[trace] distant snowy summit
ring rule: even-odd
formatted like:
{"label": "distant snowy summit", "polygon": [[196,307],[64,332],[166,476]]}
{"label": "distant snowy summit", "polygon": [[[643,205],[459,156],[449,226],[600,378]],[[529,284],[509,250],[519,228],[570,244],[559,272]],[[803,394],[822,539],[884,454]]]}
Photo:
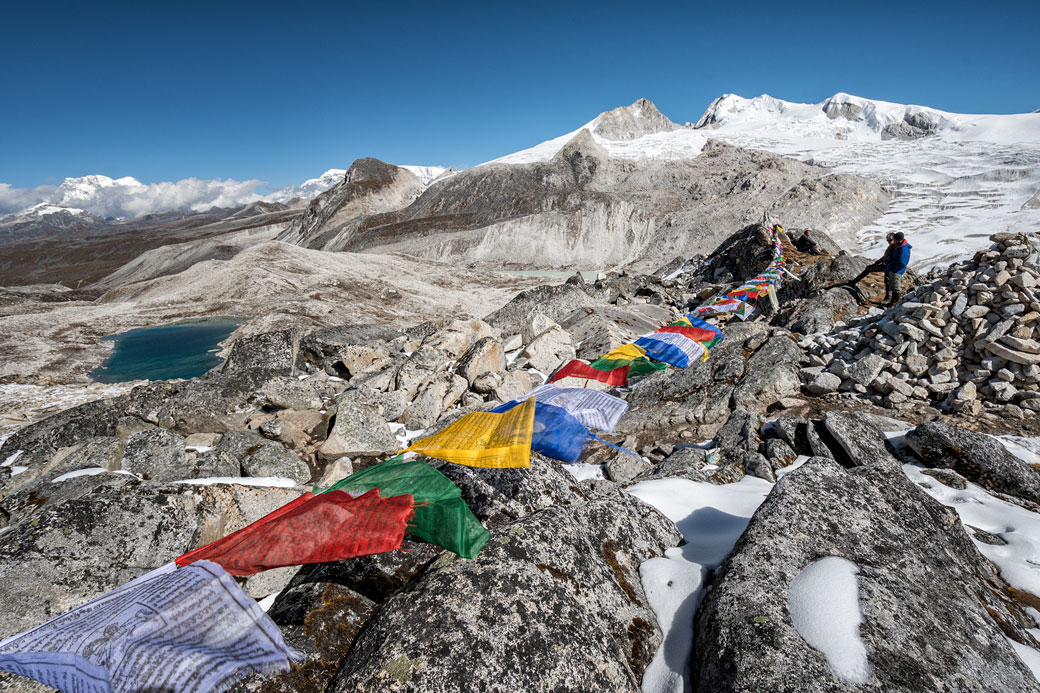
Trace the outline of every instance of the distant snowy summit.
{"label": "distant snowy summit", "polygon": [[722,95],[712,103],[693,127],[697,129],[714,130],[721,129],[734,134],[753,134],[863,141],[871,141],[895,139],[904,140],[935,136],[950,140],[973,141],[987,141],[999,144],[1040,143],[1040,120],[1035,113],[1003,115],[976,115],[951,113],[932,108],[868,99],[839,92],[818,104],[793,103],[765,95],[749,99],[732,94]]}
{"label": "distant snowy summit", "polygon": [[[113,178],[103,175],[92,175],[66,178],[60,185],[17,190],[0,185],[0,190],[8,198],[21,203],[5,215],[0,211],[0,230],[43,224],[49,227],[62,228],[76,224],[95,226],[107,220],[132,219],[143,215],[166,211],[205,212],[215,209],[231,209],[255,203],[290,203],[294,200],[308,201],[342,182],[347,169],[329,169],[318,177],[310,179],[297,186],[287,186],[262,195],[258,190],[264,184],[260,181],[204,180],[191,178],[175,182],[145,184],[132,177]],[[415,175],[424,186],[455,171],[445,166],[401,166]]]}

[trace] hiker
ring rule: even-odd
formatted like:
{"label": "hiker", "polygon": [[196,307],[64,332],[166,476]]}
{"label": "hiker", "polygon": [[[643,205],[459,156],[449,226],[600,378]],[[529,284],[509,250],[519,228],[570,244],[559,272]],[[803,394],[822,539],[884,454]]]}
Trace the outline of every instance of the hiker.
{"label": "hiker", "polygon": [[890,255],[886,252],[889,257],[885,270],[886,286],[891,294],[888,306],[894,306],[901,298],[903,294],[901,279],[908,265],[912,246],[906,242],[904,234],[897,231],[893,236],[893,241],[889,247],[893,249]]}
{"label": "hiker", "polygon": [[[855,278],[847,283],[851,286],[854,287],[868,275],[877,272],[884,272],[884,277],[886,294],[884,300],[887,303],[891,302],[893,293],[890,276],[888,270],[892,257],[896,252],[897,245],[895,241],[896,233],[887,233],[886,238],[888,245],[882,257],[869,265]],[[902,238],[903,234],[897,234]]]}
{"label": "hiker", "polygon": [[811,230],[807,228],[794,244],[797,249],[803,252],[814,255],[820,255],[824,254],[815,240],[811,235]]}

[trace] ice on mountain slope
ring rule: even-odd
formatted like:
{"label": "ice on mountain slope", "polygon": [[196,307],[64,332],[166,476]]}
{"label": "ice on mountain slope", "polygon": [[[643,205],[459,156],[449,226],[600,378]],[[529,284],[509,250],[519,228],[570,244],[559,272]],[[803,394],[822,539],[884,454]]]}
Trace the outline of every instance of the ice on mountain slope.
{"label": "ice on mountain slope", "polygon": [[[670,159],[696,156],[710,137],[750,149],[758,149],[834,167],[837,172],[871,177],[895,191],[894,199],[887,212],[857,235],[863,253],[880,256],[886,232],[903,231],[914,246],[912,264],[917,270],[967,257],[988,245],[988,236],[1001,231],[1040,230],[1040,210],[1028,202],[1040,192],[1040,114],[962,115],[924,107],[871,100],[840,93],[818,104],[791,103],[765,95],[750,99],[728,94],[713,101],[695,126],[641,135],[635,125],[628,139],[612,139],[596,131],[606,113],[586,124],[596,142],[613,156],[630,159]],[[525,163],[550,160],[580,129],[488,163]],[[887,134],[933,133],[916,139],[886,139]],[[638,104],[615,111],[636,109]]]}

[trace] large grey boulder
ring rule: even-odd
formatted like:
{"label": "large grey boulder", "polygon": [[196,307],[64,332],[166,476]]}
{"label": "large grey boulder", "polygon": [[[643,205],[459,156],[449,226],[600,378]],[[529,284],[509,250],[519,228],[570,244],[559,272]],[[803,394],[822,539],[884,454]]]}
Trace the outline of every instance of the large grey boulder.
{"label": "large grey boulder", "polygon": [[280,375],[293,375],[295,371],[296,359],[300,341],[300,334],[294,329],[263,333],[239,339],[234,342],[224,363],[220,368],[220,373],[225,374],[246,370],[258,370]]}
{"label": "large grey boulder", "polygon": [[505,370],[506,362],[505,354],[498,340],[491,337],[484,337],[473,344],[461,357],[456,365],[456,373],[464,377],[470,386],[480,377],[490,374],[500,374]]}
{"label": "large grey boulder", "polygon": [[386,365],[387,361],[386,345],[402,335],[387,326],[360,324],[352,324],[325,328],[309,333],[301,339],[296,362],[300,366],[308,365],[333,375],[352,377]]}
{"label": "large grey boulder", "polygon": [[34,466],[46,463],[61,449],[99,437],[116,435],[118,421],[125,411],[129,399],[127,395],[92,401],[59,412],[15,431],[0,447],[0,462],[21,451],[18,465],[30,467],[30,472]]}
{"label": "large grey boulder", "polygon": [[272,379],[264,384],[260,392],[269,407],[280,409],[302,410],[317,409],[322,408],[322,399],[320,393],[311,382],[288,376],[281,376]]}
{"label": "large grey boulder", "polygon": [[154,428],[131,435],[127,441],[121,463],[121,468],[148,480],[164,482],[190,478],[194,471],[194,465],[188,461],[185,448],[185,439],[176,433],[160,428]]}
{"label": "large grey boulder", "polygon": [[374,405],[351,398],[341,398],[338,402],[335,418],[327,438],[317,451],[322,458],[329,460],[341,457],[373,457],[396,452],[399,444],[379,409]]}
{"label": "large grey boulder", "polygon": [[527,358],[529,366],[545,374],[551,373],[561,365],[573,359],[576,354],[571,335],[558,325],[553,325],[552,327],[536,336],[525,348],[520,357]]}
{"label": "large grey boulder", "polygon": [[244,428],[247,418],[259,408],[254,394],[272,377],[271,372],[261,369],[244,369],[225,374],[211,373],[204,377],[180,382],[156,382],[134,388],[129,395],[124,413],[141,420],[186,435],[202,432],[222,433],[229,430]]}
{"label": "large grey boulder", "polygon": [[877,464],[884,464],[897,467],[900,463],[891,453],[886,444],[886,438],[881,430],[876,427],[873,422],[856,412],[846,412],[830,411],[825,414],[823,425],[840,448],[846,454],[842,460],[848,466],[855,466]]}
{"label": "large grey boulder", "polygon": [[531,457],[531,466],[527,468],[509,469],[476,468],[433,459],[428,460],[430,464],[454,482],[461,489],[461,496],[476,518],[489,528],[510,523],[544,508],[581,502],[584,498],[575,480],[559,463],[532,452]]}
{"label": "large grey boulder", "polygon": [[229,461],[241,470],[241,475],[247,477],[275,477],[288,478],[299,483],[307,482],[311,477],[311,472],[307,464],[277,441],[269,440],[251,430],[230,431],[223,435],[212,452],[213,456]]}
{"label": "large grey boulder", "polygon": [[571,284],[539,286],[519,293],[504,306],[485,317],[487,322],[500,329],[506,334],[521,333],[537,312],[558,323],[581,308],[596,306],[597,302],[590,298],[584,290]]}
{"label": "large grey boulder", "polygon": [[177,485],[161,486],[134,480],[114,486],[107,484],[83,496],[44,506],[40,511],[10,526],[0,543],[0,602],[19,607],[0,610],[0,637],[26,630],[170,561],[180,555],[241,528],[297,497],[299,491],[226,485],[214,486]]}
{"label": "large grey boulder", "polygon": [[1040,504],[1040,472],[1008,451],[1000,442],[989,436],[952,425],[935,422],[927,422],[906,433],[906,441],[927,467],[952,469],[971,481],[989,490],[1009,495]]}
{"label": "large grey boulder", "polygon": [[[1032,620],[1001,594],[1004,586],[994,567],[977,552],[954,511],[929,498],[899,470],[876,465],[846,471],[831,460],[813,458],[778,481],[720,570],[697,613],[691,671],[695,690],[728,691],[1038,691],[1038,684],[1007,641],[1007,637],[1036,646],[1025,628]],[[837,676],[823,653],[806,643],[793,623],[788,599],[792,581],[808,566],[824,557],[840,557],[858,565],[858,605],[863,617],[858,630],[870,670],[861,686]]]}
{"label": "large grey boulder", "polygon": [[485,549],[471,562],[445,553],[403,591],[391,597],[366,624],[328,690],[467,691],[591,690],[638,691],[642,674],[662,639],[641,585],[638,566],[680,540],[673,524],[654,509],[626,494],[616,493],[582,505],[549,508],[497,531]]}

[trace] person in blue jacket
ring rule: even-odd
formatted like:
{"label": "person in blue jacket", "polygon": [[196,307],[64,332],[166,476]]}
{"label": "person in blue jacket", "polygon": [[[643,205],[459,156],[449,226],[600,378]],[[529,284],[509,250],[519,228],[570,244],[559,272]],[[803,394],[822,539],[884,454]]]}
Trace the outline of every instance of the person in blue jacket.
{"label": "person in blue jacket", "polygon": [[886,253],[888,259],[885,269],[887,284],[891,291],[891,298],[888,305],[893,306],[898,303],[903,294],[901,279],[908,265],[912,246],[906,241],[903,232],[896,232],[893,236],[892,253]]}

